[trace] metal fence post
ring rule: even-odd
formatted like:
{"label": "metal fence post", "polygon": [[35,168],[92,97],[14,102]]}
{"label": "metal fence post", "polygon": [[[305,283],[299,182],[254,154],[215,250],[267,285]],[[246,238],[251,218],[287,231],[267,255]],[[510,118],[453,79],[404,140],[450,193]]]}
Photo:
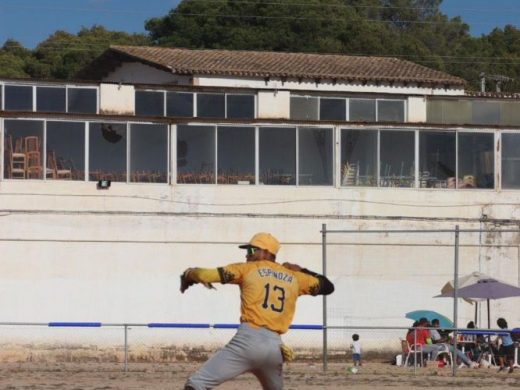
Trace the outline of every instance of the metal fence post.
{"label": "metal fence post", "polygon": [[128,325],[125,324],[124,327],[124,372],[128,372]]}
{"label": "metal fence post", "polygon": [[[417,327],[414,327],[414,343],[413,347],[414,353],[414,376],[416,375],[417,371],[417,331]],[[422,359],[422,347],[420,351],[421,361]]]}
{"label": "metal fence post", "polygon": [[456,356],[457,348],[457,339],[458,317],[458,279],[459,257],[459,238],[460,234],[459,229],[459,225],[456,225],[455,230],[454,257],[454,290],[453,313],[453,320],[455,331],[454,329],[452,342],[453,344],[452,367],[452,374],[455,378],[457,374],[457,354]]}
{"label": "metal fence post", "polygon": [[[326,371],[327,369],[328,361],[327,336],[327,300],[326,295],[323,295],[323,370]],[[326,276],[327,253],[326,250],[326,224],[322,224],[322,271],[324,276]]]}

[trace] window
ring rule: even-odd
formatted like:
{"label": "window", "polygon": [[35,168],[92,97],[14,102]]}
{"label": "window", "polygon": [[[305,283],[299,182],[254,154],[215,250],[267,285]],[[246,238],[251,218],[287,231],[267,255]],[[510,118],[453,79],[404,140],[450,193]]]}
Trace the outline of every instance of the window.
{"label": "window", "polygon": [[377,154],[378,130],[341,130],[341,186],[377,186]]}
{"label": "window", "polygon": [[490,133],[458,133],[458,188],[494,188],[494,134]]}
{"label": "window", "polygon": [[342,121],[346,120],[346,99],[320,98],[320,120],[338,120]]}
{"label": "window", "polygon": [[404,107],[404,101],[400,100],[377,100],[378,112],[377,121],[394,122],[404,122],[405,120],[404,116],[405,112]]}
{"label": "window", "polygon": [[291,96],[290,101],[290,118],[296,120],[318,120],[319,109],[318,104],[319,100],[317,97],[301,96]]}
{"label": "window", "polygon": [[207,118],[225,118],[225,94],[210,94],[198,93],[197,96],[197,116]]}
{"label": "window", "polygon": [[211,184],[215,183],[215,128],[212,126],[197,126],[179,125],[177,129],[177,183],[184,183]]}
{"label": "window", "polygon": [[255,114],[254,105],[255,100],[253,95],[237,95],[229,94],[226,96],[227,100],[227,118],[234,119],[253,119]]}
{"label": "window", "polygon": [[356,122],[376,122],[376,101],[367,99],[349,99],[349,120]]}
{"label": "window", "polygon": [[502,135],[502,188],[507,189],[520,189],[520,134],[504,133]]}
{"label": "window", "polygon": [[130,124],[130,181],[135,182],[158,183],[168,183],[168,129],[167,125],[153,124]]}
{"label": "window", "polygon": [[127,150],[126,145],[127,135],[126,124],[118,123],[91,123],[89,130],[89,180],[95,181],[102,180],[110,180],[116,182],[127,182],[127,169],[126,165],[127,155]]}
{"label": "window", "polygon": [[259,170],[259,182],[262,184],[277,185],[294,185],[296,182],[296,128],[270,128],[266,127],[260,129],[259,161],[260,165]]}
{"label": "window", "polygon": [[5,110],[22,111],[33,111],[33,86],[25,86],[5,85]]}
{"label": "window", "polygon": [[43,155],[44,151],[43,144],[43,121],[29,120],[12,120],[6,119],[4,122],[4,148],[5,152],[4,169],[4,177],[8,179],[43,179]]}
{"label": "window", "polygon": [[380,132],[380,187],[415,187],[415,133],[412,131],[392,131],[386,130]]}
{"label": "window", "polygon": [[71,122],[47,121],[46,149],[47,153],[46,166],[46,179],[51,180],[85,180],[85,122]]}
{"label": "window", "polygon": [[419,138],[420,147],[419,152],[419,156],[420,160],[419,165],[420,175],[419,179],[421,188],[456,188],[455,175],[455,167],[456,163],[455,156],[455,132],[421,132]]}
{"label": "window", "polygon": [[164,92],[160,91],[135,91],[135,111],[136,115],[151,116],[164,116]]}
{"label": "window", "polygon": [[299,128],[298,138],[299,140],[299,162],[298,185],[333,185],[333,168],[332,139],[332,129],[318,128]]}
{"label": "window", "polygon": [[498,125],[500,122],[500,105],[498,102],[480,101],[472,101],[472,124],[481,124]]}
{"label": "window", "polygon": [[84,88],[68,87],[67,90],[68,112],[71,113],[80,113],[93,114],[97,113],[97,90],[93,88]]}
{"label": "window", "polygon": [[218,127],[217,133],[218,141],[218,160],[217,164],[218,168],[217,184],[255,184],[255,129],[252,127]]}
{"label": "window", "polygon": [[172,117],[193,117],[193,93],[171,92],[167,92],[167,116]]}
{"label": "window", "polygon": [[36,90],[37,100],[36,98],[37,106],[37,111],[50,112],[66,112],[66,106],[65,102],[66,98],[66,89],[57,87],[37,87]]}

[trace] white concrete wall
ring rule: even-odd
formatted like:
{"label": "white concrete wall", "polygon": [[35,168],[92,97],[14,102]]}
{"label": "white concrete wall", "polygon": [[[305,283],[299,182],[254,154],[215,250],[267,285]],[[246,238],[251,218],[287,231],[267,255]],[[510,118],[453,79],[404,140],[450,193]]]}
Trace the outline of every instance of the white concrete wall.
{"label": "white concrete wall", "polygon": [[291,79],[283,81],[279,78],[270,78],[266,80],[262,78],[248,78],[208,76],[199,76],[194,79],[196,84],[200,86],[265,89],[277,89],[303,91],[326,92],[382,93],[414,95],[426,95],[453,96],[464,95],[464,87],[459,87],[450,89],[425,87],[410,83],[406,84],[392,83],[374,83],[348,82],[339,81],[335,83],[330,80],[324,80],[318,83],[313,80],[301,80]]}
{"label": "white concrete wall", "polygon": [[[269,231],[281,239],[282,247],[278,261],[289,260],[321,272],[321,225],[326,222],[328,229],[451,229],[458,224],[462,228],[501,228],[500,219],[520,219],[517,192],[386,189],[342,189],[324,187],[176,185],[129,185],[115,182],[108,191],[98,191],[93,183],[18,181],[0,181],[0,264],[2,321],[45,322],[49,321],[164,322],[237,323],[239,314],[238,289],[234,286],[217,286],[217,292],[196,286],[183,295],[178,292],[178,275],[186,268],[192,266],[214,267],[244,259],[244,253],[236,247],[258,231]],[[433,309],[451,317],[451,300],[432,298],[453,274],[453,235],[438,234],[402,235],[336,235],[328,236],[328,274],[336,285],[336,292],[328,300],[329,325],[407,326],[411,323],[403,318],[405,312],[418,309]],[[501,237],[485,234],[481,237],[474,235],[461,237],[460,274],[480,270],[515,284],[519,283],[519,234],[505,234]],[[322,298],[301,297],[294,323],[321,323]],[[492,320],[504,315],[512,326],[520,325],[517,298],[492,301]],[[176,333],[152,331],[158,342],[179,343],[196,342],[199,334],[194,330]],[[460,301],[460,324],[473,319],[473,307]],[[31,329],[31,337],[46,340],[48,331]],[[478,220],[485,212],[491,223],[481,225]],[[230,334],[216,332],[214,340],[228,338]],[[114,332],[114,338],[120,340],[121,334]],[[85,334],[78,330],[77,338]],[[311,336],[301,335],[302,341]]]}
{"label": "white concrete wall", "polygon": [[426,123],[427,119],[427,104],[426,97],[417,97],[408,97],[407,102],[407,122],[414,123]]}
{"label": "white concrete wall", "polygon": [[258,91],[257,97],[258,107],[258,118],[263,119],[290,119],[290,91]]}
{"label": "white concrete wall", "polygon": [[135,115],[135,90],[133,85],[110,84],[102,83],[99,88],[99,108],[100,114]]}
{"label": "white concrete wall", "polygon": [[109,82],[135,84],[149,84],[172,85],[186,85],[191,84],[191,79],[187,76],[183,76],[175,75],[169,72],[163,71],[151,66],[136,62],[129,62],[123,64],[107,75],[102,81]]}

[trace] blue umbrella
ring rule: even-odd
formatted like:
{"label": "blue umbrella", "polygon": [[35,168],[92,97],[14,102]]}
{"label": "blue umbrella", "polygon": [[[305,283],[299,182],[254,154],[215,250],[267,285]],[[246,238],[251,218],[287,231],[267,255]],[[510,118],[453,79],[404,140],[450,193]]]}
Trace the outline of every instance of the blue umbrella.
{"label": "blue umbrella", "polygon": [[427,318],[430,323],[434,319],[438,319],[441,328],[453,328],[454,326],[453,322],[445,316],[437,312],[429,310],[417,310],[405,314],[405,318],[407,318],[416,321],[423,317]]}

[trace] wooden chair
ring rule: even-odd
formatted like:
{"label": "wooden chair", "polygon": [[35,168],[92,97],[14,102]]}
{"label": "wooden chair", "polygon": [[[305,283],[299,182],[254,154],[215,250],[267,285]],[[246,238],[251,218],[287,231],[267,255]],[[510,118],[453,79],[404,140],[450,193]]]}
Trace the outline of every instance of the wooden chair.
{"label": "wooden chair", "polygon": [[26,179],[26,170],[27,162],[25,153],[23,151],[22,143],[22,139],[17,139],[15,142],[15,147],[13,150],[12,137],[7,135],[6,140],[6,147],[9,159],[9,163],[8,178],[17,178]]}
{"label": "wooden chair", "polygon": [[52,179],[65,179],[72,180],[72,170],[65,167],[62,160],[57,160],[54,151],[52,151],[48,153],[47,162],[47,175],[50,174]]}
{"label": "wooden chair", "polygon": [[24,140],[25,152],[27,161],[27,165],[26,172],[27,178],[41,178],[43,169],[42,164],[41,158],[39,136],[27,136]]}

